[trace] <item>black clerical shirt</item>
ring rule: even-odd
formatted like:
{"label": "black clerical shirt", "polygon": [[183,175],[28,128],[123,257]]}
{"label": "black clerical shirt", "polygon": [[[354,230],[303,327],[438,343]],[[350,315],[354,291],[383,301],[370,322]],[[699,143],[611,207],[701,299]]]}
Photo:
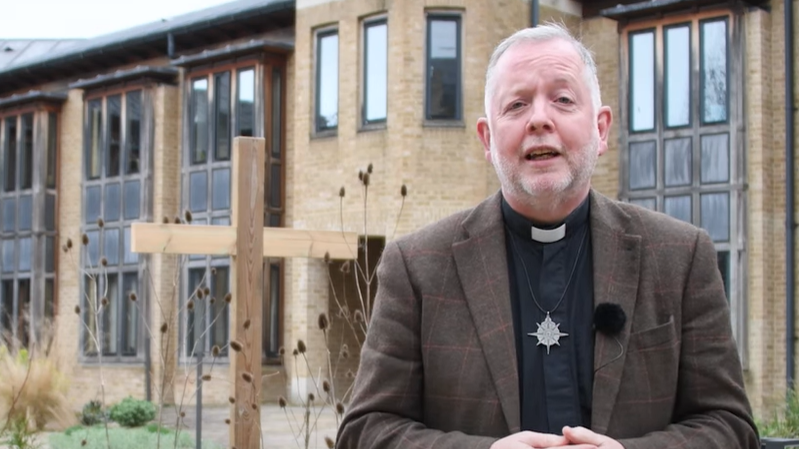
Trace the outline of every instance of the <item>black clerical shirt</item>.
{"label": "black clerical shirt", "polygon": [[[593,279],[591,241],[589,217],[589,198],[584,202],[566,218],[566,236],[557,242],[543,243],[531,240],[531,226],[536,225],[512,209],[503,198],[502,210],[506,231],[506,243],[512,310],[516,340],[520,396],[521,430],[561,434],[563,426],[591,426],[593,368]],[[552,321],[559,325],[559,332],[569,334],[559,338],[558,344],[550,346],[548,354],[546,345],[538,345],[538,337],[527,335],[537,332],[539,324],[544,322],[548,310]],[[556,226],[537,226],[541,229],[550,229]],[[540,307],[534,302],[530,287]]]}

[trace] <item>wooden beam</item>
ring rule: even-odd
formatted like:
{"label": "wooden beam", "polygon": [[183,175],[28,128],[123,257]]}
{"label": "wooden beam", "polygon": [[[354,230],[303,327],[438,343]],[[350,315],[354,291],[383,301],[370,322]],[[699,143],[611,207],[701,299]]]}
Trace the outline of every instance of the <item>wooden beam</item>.
{"label": "wooden beam", "polygon": [[[131,228],[131,251],[138,253],[154,253],[212,255],[236,255],[237,229],[231,226],[168,224],[142,223],[132,223]],[[282,228],[263,228],[262,237],[264,242],[263,257],[298,257],[323,258],[327,252],[331,259],[354,259],[357,255],[358,233],[333,231],[311,231]]]}

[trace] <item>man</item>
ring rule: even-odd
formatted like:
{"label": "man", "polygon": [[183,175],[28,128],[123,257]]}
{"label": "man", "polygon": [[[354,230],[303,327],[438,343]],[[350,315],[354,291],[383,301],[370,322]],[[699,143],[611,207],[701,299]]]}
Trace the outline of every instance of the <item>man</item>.
{"label": "man", "polygon": [[758,437],[744,389],[740,363],[731,333],[730,316],[712,242],[704,231],[666,216],[606,198],[590,189],[590,179],[598,157],[606,151],[612,111],[601,103],[595,65],[590,53],[561,27],[548,25],[517,32],[497,47],[486,72],[485,117],[477,121],[478,134],[501,182],[501,191],[473,208],[388,244],[378,271],[379,290],[349,409],[339,431],[338,448],[472,448],[511,449],[564,447],[616,449],[659,448],[707,449],[758,448]]}

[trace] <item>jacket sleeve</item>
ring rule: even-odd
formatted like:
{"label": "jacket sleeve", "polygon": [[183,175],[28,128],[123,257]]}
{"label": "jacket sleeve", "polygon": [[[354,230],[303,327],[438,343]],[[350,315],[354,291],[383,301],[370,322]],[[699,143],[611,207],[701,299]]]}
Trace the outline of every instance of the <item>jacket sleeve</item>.
{"label": "jacket sleeve", "polygon": [[655,432],[638,438],[618,440],[627,449],[654,449],[679,447],[685,449],[760,449],[757,429],[752,419],[750,405],[746,396],[741,364],[731,329],[730,310],[718,267],[716,251],[710,238],[704,230],[699,230],[682,298],[681,349],[678,388],[672,424],[662,431]]}
{"label": "jacket sleeve", "polygon": [[470,436],[460,432],[445,432],[426,428],[423,422],[423,399],[424,389],[422,356],[420,342],[421,308],[419,296],[414,292],[400,248],[395,242],[390,242],[385,249],[377,272],[378,284],[374,308],[365,342],[349,408],[338,431],[336,447],[342,449],[428,448],[447,449],[488,449],[497,438]]}

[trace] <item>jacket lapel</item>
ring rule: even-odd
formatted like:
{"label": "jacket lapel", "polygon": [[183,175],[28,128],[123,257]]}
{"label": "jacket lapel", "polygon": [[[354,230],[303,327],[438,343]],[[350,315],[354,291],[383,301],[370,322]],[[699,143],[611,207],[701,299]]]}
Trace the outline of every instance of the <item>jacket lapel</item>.
{"label": "jacket lapel", "polygon": [[591,203],[591,220],[594,282],[594,306],[603,303],[614,303],[620,305],[627,317],[624,328],[617,336],[610,336],[599,332],[595,332],[594,359],[594,375],[592,409],[592,430],[598,433],[605,434],[607,430],[617,398],[628,348],[628,343],[637,294],[640,260],[640,236],[627,233],[626,228],[629,218],[624,211],[607,198],[592,192]]}
{"label": "jacket lapel", "polygon": [[508,268],[506,259],[505,240],[500,207],[500,195],[496,194],[475,208],[463,223],[466,236],[452,244],[452,248],[457,270],[491,376],[510,432],[518,432],[520,428],[520,406],[515,339],[510,300]]}

